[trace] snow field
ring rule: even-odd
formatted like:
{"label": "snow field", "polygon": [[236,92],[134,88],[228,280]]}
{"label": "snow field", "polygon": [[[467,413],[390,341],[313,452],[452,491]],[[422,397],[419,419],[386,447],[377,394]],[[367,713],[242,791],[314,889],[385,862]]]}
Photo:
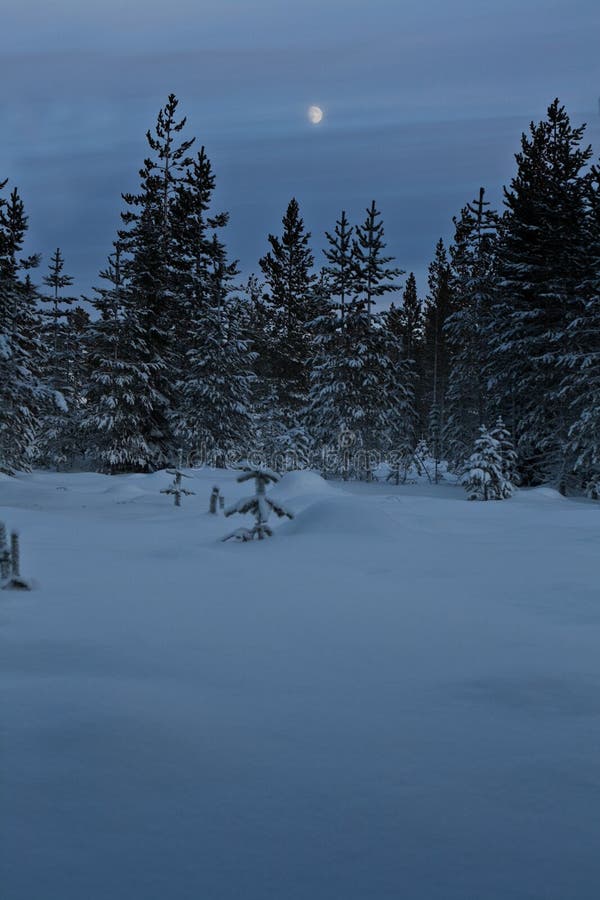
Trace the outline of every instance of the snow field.
{"label": "snow field", "polygon": [[597,563],[600,529],[598,506],[588,501],[565,500],[549,489],[522,491],[503,503],[469,503],[458,486],[327,483],[314,473],[289,473],[272,492],[296,513],[293,522],[274,522],[275,537],[253,545],[220,542],[244,518],[207,515],[210,488],[219,483],[228,504],[249,492],[232,472],[200,471],[185,485],[197,492],[178,509],[159,491],[172,481],[166,472],[134,476],[38,473],[0,481],[0,518],[21,531],[23,574],[39,583],[31,594],[0,593],[0,870],[5,900],[193,900],[339,900],[465,900],[592,900],[598,896],[600,826],[600,598]]}

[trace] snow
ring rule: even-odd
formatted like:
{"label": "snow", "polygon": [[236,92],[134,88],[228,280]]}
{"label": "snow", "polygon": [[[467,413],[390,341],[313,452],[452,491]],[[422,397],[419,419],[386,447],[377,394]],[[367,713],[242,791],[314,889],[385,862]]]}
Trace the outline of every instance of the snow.
{"label": "snow", "polygon": [[469,503],[460,486],[327,483],[313,473],[289,473],[269,493],[296,512],[293,522],[273,521],[274,538],[249,544],[221,543],[229,522],[208,513],[210,491],[218,483],[229,506],[248,492],[231,471],[193,471],[187,485],[196,492],[177,509],[160,491],[172,480],[166,472],[134,476],[36,473],[0,480],[0,519],[21,532],[21,572],[40,586],[29,594],[0,593],[0,877],[5,900],[199,900],[467,900],[596,900],[600,877],[600,685],[598,559],[600,510],[592,501],[560,498],[549,489],[523,490],[501,503]]}

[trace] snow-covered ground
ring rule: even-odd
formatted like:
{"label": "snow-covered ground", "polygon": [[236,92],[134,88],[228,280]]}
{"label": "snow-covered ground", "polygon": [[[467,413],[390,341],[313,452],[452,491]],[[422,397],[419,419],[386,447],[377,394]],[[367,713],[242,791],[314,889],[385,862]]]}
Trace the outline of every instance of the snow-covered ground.
{"label": "snow-covered ground", "polygon": [[249,489],[235,485],[234,473],[197,472],[185,485],[198,492],[178,509],[159,490],[171,481],[167,474],[115,477],[39,473],[0,481],[0,518],[22,533],[22,572],[39,583],[32,593],[0,593],[0,894],[4,900],[523,900],[597,900],[600,893],[600,507],[588,501],[565,500],[549,489],[526,491],[503,503],[468,503],[458,486],[335,485],[309,473],[287,475],[274,492],[298,513],[268,541],[251,544],[220,543],[219,538],[244,522],[207,515],[210,488],[217,481],[230,502]]}

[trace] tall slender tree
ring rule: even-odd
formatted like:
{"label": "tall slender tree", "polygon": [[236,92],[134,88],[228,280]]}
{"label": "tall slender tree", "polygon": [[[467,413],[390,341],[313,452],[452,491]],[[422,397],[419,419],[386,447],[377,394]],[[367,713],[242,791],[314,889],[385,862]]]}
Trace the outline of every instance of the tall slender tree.
{"label": "tall slender tree", "polygon": [[450,350],[447,399],[446,443],[449,459],[459,469],[471,451],[481,425],[490,420],[492,402],[487,385],[488,335],[494,292],[496,288],[496,250],[499,216],[485,199],[485,189],[481,188],[477,199],[463,207],[459,218],[454,218],[455,232],[454,241],[450,248],[451,264],[451,285],[454,309],[445,322],[445,334]]}
{"label": "tall slender tree", "polygon": [[376,209],[376,204],[374,200],[366,211],[366,217],[362,225],[356,229],[356,238],[353,243],[355,263],[355,292],[362,297],[368,316],[372,315],[372,308],[377,299],[398,289],[396,279],[403,274],[403,270],[388,265],[393,261],[393,257],[385,255],[384,226],[380,211]]}
{"label": "tall slender tree", "polygon": [[445,326],[453,310],[450,267],[447,252],[441,238],[436,245],[434,258],[429,267],[428,280],[429,292],[424,309],[424,346],[423,350],[424,372],[424,385],[428,419],[428,434],[435,458],[437,479],[437,465],[444,456],[445,448],[446,407],[450,361],[450,350]]}
{"label": "tall slender tree", "polygon": [[353,246],[353,228],[349,223],[346,213],[343,209],[339,218],[336,222],[333,233],[325,232],[327,243],[324,253],[327,261],[323,272],[329,296],[335,299],[339,307],[340,327],[344,330],[346,308],[355,291],[356,277],[356,264]]}
{"label": "tall slender tree", "polygon": [[[14,188],[8,198],[0,197],[0,471],[11,473],[19,469],[28,469],[33,458],[40,411],[48,395],[42,380],[42,359],[39,335],[41,326],[38,305],[38,294],[31,280],[30,271],[39,264],[39,256],[33,255],[24,258],[20,256],[27,232],[28,222],[23,202]],[[0,183],[0,191],[7,185],[5,181]]]}
{"label": "tall slender tree", "polygon": [[271,313],[270,376],[275,387],[279,423],[270,452],[280,455],[287,452],[300,458],[304,454],[308,439],[303,426],[303,415],[309,392],[311,362],[314,353],[312,324],[320,314],[323,295],[314,269],[314,258],[310,245],[310,232],[306,232],[297,200],[292,198],[282,219],[283,228],[281,237],[270,234],[268,238],[271,250],[259,261],[267,289],[265,299]]}
{"label": "tall slender tree", "polygon": [[126,305],[130,315],[135,317],[135,330],[144,340],[136,346],[146,355],[139,362],[145,367],[148,383],[135,431],[141,430],[142,441],[137,446],[152,449],[152,456],[146,460],[145,467],[150,468],[166,464],[173,453],[173,438],[170,427],[170,418],[174,400],[172,370],[175,356],[174,337],[180,319],[179,296],[181,275],[175,222],[181,214],[181,190],[193,161],[189,154],[194,139],[180,139],[187,120],[177,118],[178,100],[171,93],[164,108],[160,110],[154,131],[148,131],[146,137],[150,152],[140,172],[139,192],[123,194],[127,209],[122,214],[123,225],[118,237],[121,253],[122,289],[128,295]]}

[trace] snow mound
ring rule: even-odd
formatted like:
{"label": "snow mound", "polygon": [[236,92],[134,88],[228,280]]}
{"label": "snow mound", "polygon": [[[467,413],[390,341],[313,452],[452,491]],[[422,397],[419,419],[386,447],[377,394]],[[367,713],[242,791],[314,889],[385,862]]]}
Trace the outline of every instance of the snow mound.
{"label": "snow mound", "polygon": [[329,495],[333,493],[337,493],[337,488],[327,481],[315,471],[304,471],[299,470],[289,472],[282,476],[278,484],[273,488],[272,493],[282,498],[285,497],[289,499],[306,495]]}
{"label": "snow mound", "polygon": [[103,492],[105,495],[114,496],[119,500],[124,499],[130,499],[140,497],[146,494],[146,491],[134,484],[123,481],[119,481],[106,487]]}
{"label": "snow mound", "polygon": [[526,492],[531,496],[546,500],[564,501],[565,497],[559,493],[559,491],[549,486],[542,486],[531,489],[530,491]]}
{"label": "snow mound", "polygon": [[384,536],[389,535],[392,525],[390,518],[379,506],[369,506],[357,498],[340,496],[319,499],[300,512],[293,521],[284,525],[281,530],[286,533],[303,534],[315,534],[364,535],[368,533],[372,536]]}
{"label": "snow mound", "polygon": [[292,471],[284,475],[279,482],[268,493],[285,505],[296,515],[306,508],[319,501],[324,497],[339,494],[339,489],[324,479],[317,473],[313,471]]}

